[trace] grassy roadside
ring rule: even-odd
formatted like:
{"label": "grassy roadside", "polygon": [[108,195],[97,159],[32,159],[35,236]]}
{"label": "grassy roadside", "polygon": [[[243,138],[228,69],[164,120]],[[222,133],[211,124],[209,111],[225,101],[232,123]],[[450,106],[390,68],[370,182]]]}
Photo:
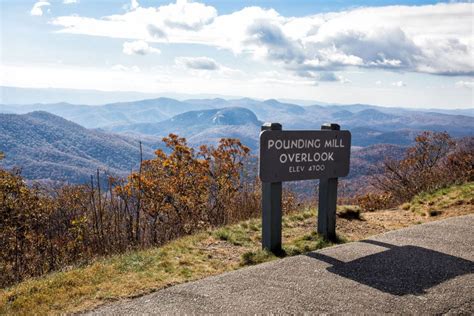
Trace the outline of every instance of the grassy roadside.
{"label": "grassy roadside", "polygon": [[[136,251],[97,260],[91,264],[61,272],[55,272],[40,278],[27,280],[10,288],[0,290],[0,314],[55,314],[85,310],[106,302],[121,298],[139,296],[169,286],[237,269],[244,266],[277,259],[276,257],[260,249],[261,224],[259,219],[252,219],[238,224],[204,232],[173,241],[162,247],[141,251]],[[338,211],[337,231],[348,240],[356,240],[389,230],[452,216],[474,213],[474,182],[441,190],[434,193],[419,195],[410,202],[395,209],[362,214],[354,207],[340,207]],[[322,248],[331,245],[313,233],[316,223],[315,210],[306,210],[283,217],[283,241],[287,255],[294,255]]]}
{"label": "grassy roadside", "polygon": [[431,193],[423,193],[415,197],[409,202],[392,209],[361,213],[359,219],[351,219],[339,217],[337,221],[337,232],[347,239],[352,241],[366,238],[370,236],[388,231],[455,216],[460,216],[474,213],[474,182],[470,182],[462,185],[458,185],[447,188],[441,189]]}
{"label": "grassy roadside", "polygon": [[[409,203],[409,210],[420,214],[432,217],[441,215],[445,209],[455,206],[472,206],[474,202],[474,182],[473,182],[462,185],[452,186],[452,187],[441,189],[432,193],[424,193],[417,196]],[[403,207],[407,207],[406,203]]]}
{"label": "grassy roadside", "polygon": [[[244,266],[277,259],[271,254],[260,249],[261,222],[257,219],[251,219],[238,224],[200,233],[173,241],[162,247],[139,251],[135,251],[98,260],[90,265],[74,268],[69,271],[57,272],[39,278],[27,280],[11,288],[0,290],[0,314],[28,314],[32,311],[38,314],[73,312],[91,308],[102,303],[120,298],[138,296],[165,287],[233,270]],[[321,248],[330,245],[311,230],[315,223],[315,210],[307,210],[296,214],[285,216],[283,223],[283,236],[287,255],[293,255]]]}

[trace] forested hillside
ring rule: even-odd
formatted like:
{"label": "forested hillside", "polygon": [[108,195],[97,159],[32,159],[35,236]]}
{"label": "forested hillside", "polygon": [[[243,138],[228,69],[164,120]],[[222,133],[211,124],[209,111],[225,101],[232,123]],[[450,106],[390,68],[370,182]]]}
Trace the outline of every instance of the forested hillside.
{"label": "forested hillside", "polygon": [[[96,130],[89,130],[77,124],[46,112],[33,112],[25,115],[7,114],[0,114],[0,151],[4,152],[6,157],[1,163],[4,167],[9,168],[17,167],[21,168],[23,176],[28,179],[65,181],[75,183],[82,183],[88,181],[91,174],[98,168],[112,175],[124,176],[139,165],[140,159],[140,151],[139,140],[133,138],[111,134]],[[143,146],[143,155],[145,159],[152,157],[152,145],[156,150],[161,142],[153,142],[148,137]]]}

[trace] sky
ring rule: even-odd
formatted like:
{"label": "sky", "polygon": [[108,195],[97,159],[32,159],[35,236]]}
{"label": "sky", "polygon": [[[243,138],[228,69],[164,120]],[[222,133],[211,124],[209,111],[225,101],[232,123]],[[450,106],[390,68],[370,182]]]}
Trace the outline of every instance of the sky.
{"label": "sky", "polygon": [[423,108],[474,108],[474,3],[470,1],[430,1],[360,0],[356,1],[328,0],[257,1],[233,0],[194,1],[124,0],[0,0],[1,28],[0,85],[17,87],[85,89],[158,93],[214,94],[265,99],[269,98],[310,100],[333,103],[356,103]]}

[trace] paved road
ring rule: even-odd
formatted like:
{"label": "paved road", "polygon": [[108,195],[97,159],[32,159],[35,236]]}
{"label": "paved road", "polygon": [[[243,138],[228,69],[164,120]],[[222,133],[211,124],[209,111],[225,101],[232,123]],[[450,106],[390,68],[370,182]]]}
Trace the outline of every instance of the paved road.
{"label": "paved road", "polygon": [[118,302],[103,306],[92,313],[100,314],[195,313],[344,313],[474,313],[474,215],[468,215],[385,233],[364,241],[340,245],[304,255],[284,259],[165,289],[136,299]]}

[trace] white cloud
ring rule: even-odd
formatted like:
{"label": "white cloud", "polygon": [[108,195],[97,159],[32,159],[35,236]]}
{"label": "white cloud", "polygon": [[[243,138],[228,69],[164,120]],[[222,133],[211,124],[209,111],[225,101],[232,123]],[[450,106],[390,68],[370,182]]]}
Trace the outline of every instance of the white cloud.
{"label": "white cloud", "polygon": [[50,3],[46,1],[37,1],[33,6],[30,12],[30,15],[35,16],[42,16],[43,14],[43,7],[48,6],[50,6]]}
{"label": "white cloud", "polygon": [[396,87],[405,87],[406,85],[406,83],[402,81],[395,81],[397,82],[393,82],[392,85]]}
{"label": "white cloud", "polygon": [[135,10],[140,6],[138,2],[138,0],[131,0],[130,8],[133,10]]}
{"label": "white cloud", "polygon": [[173,4],[145,8],[137,5],[135,10],[98,19],[78,16],[64,16],[51,20],[54,25],[63,26],[59,32],[170,43],[201,44],[230,50],[236,54],[244,53],[279,64],[287,70],[303,74],[307,71],[333,71],[350,67],[388,69],[444,75],[474,75],[474,40],[472,33],[473,5],[469,3],[440,3],[435,5],[368,7],[302,17],[284,17],[274,10],[257,7],[248,7],[230,14],[218,15],[216,9],[201,3],[179,0]]}
{"label": "white cloud", "polygon": [[205,5],[205,4],[194,2],[189,2],[186,0],[177,0],[176,3],[162,6],[157,9],[157,14],[164,18],[164,25],[170,28],[192,31],[198,30],[204,26],[211,23],[217,15],[217,11],[214,7]]}
{"label": "white cloud", "polygon": [[375,82],[375,85],[379,86],[382,85],[382,81],[378,80]]}
{"label": "white cloud", "polygon": [[324,71],[304,70],[299,70],[295,72],[295,75],[302,78],[312,79],[316,81],[323,82],[339,82],[344,84],[348,83],[351,83],[351,81],[345,77],[339,74],[329,71]]}
{"label": "white cloud", "polygon": [[468,81],[460,80],[462,81],[457,81],[455,84],[456,87],[458,87],[472,89],[474,88],[474,80]]}
{"label": "white cloud", "polygon": [[127,11],[134,11],[140,7],[138,0],[129,0],[131,1],[127,4],[124,4],[121,8]]}
{"label": "white cloud", "polygon": [[146,55],[150,53],[156,53],[158,54],[162,52],[159,49],[149,46],[147,42],[140,40],[136,41],[130,42],[124,42],[123,45],[123,53],[129,55]]}
{"label": "white cloud", "polygon": [[196,76],[201,77],[207,80],[219,80],[224,78],[228,79],[237,80],[243,80],[248,79],[248,74],[238,69],[228,67],[223,65],[219,63],[215,60],[208,57],[203,56],[199,57],[175,57],[175,64],[179,67],[174,67],[178,69],[183,69],[190,72],[192,76]]}
{"label": "white cloud", "polygon": [[128,67],[121,64],[117,64],[111,67],[111,69],[115,71],[132,72],[140,72],[140,68],[138,66],[134,66]]}
{"label": "white cloud", "polygon": [[353,83],[352,82],[352,81],[347,78],[343,76],[339,76],[339,82],[343,84]]}
{"label": "white cloud", "polygon": [[[423,80],[435,83],[442,82],[446,87],[440,91],[439,85],[421,89],[415,84],[403,88],[393,89],[374,89],[373,85],[363,85],[362,81],[357,80],[357,84],[347,85],[342,90],[340,84],[322,84],[317,86],[314,80],[305,79],[273,67],[271,72],[264,72],[257,69],[253,72],[246,72],[240,75],[225,76],[218,71],[204,71],[194,70],[198,75],[190,75],[190,70],[182,69],[175,66],[158,66],[142,68],[140,72],[114,70],[109,67],[93,67],[85,65],[41,65],[36,63],[23,65],[2,63],[0,67],[0,85],[8,86],[40,88],[91,89],[109,91],[137,91],[155,93],[170,92],[193,94],[201,93],[206,94],[212,93],[221,95],[246,96],[255,98],[300,99],[317,100],[322,102],[347,104],[352,103],[377,104],[391,106],[411,105],[416,107],[439,108],[472,108],[472,90],[456,88],[452,77],[431,78],[424,76]],[[416,74],[394,74],[387,74],[387,83],[402,80],[401,76],[410,78],[410,83],[420,76]],[[212,81],[204,80],[211,77]]]}
{"label": "white cloud", "polygon": [[319,81],[339,81],[339,79],[337,75],[332,72],[323,72],[319,74]]}
{"label": "white cloud", "polygon": [[158,38],[166,39],[166,33],[160,28],[152,24],[151,24],[147,26],[147,30],[149,34],[152,38]]}
{"label": "white cloud", "polygon": [[63,0],[63,4],[75,4],[79,3],[79,0]]}
{"label": "white cloud", "polygon": [[221,67],[220,66],[214,59],[206,57],[177,57],[175,60],[177,64],[185,66],[185,67],[190,69],[205,70],[217,70]]}

